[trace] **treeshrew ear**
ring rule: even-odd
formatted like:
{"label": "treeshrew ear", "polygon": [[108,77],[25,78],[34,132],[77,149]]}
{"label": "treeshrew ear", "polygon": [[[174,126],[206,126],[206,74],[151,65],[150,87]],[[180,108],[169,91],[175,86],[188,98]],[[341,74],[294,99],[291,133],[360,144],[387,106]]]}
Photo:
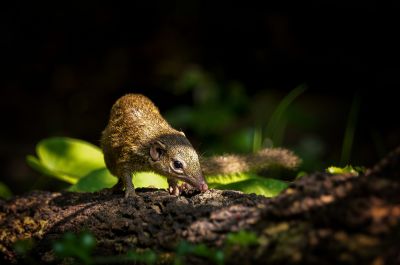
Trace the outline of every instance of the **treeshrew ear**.
{"label": "treeshrew ear", "polygon": [[166,150],[166,145],[159,141],[156,141],[152,143],[150,147],[150,155],[153,161],[158,161],[165,152]]}

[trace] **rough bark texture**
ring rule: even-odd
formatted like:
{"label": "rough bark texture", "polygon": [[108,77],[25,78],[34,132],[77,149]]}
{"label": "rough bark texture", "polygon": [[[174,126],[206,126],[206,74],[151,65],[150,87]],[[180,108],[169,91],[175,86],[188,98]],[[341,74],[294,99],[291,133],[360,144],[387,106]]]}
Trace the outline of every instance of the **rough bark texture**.
{"label": "rough bark texture", "polygon": [[[18,257],[14,252],[12,246],[17,239],[33,238],[36,243],[33,256],[41,262],[51,262],[55,260],[51,250],[51,242],[67,231],[77,232],[85,228],[90,230],[98,240],[96,252],[102,255],[113,255],[133,249],[152,249],[160,253],[172,252],[177,242],[183,239],[196,243],[205,243],[211,247],[222,247],[227,234],[242,229],[255,232],[259,237],[260,245],[249,248],[238,248],[226,261],[230,264],[373,264],[400,264],[400,149],[397,149],[364,175],[358,176],[317,173],[306,176],[295,182],[281,195],[272,199],[230,191],[211,190],[203,194],[181,197],[170,196],[167,192],[158,190],[144,190],[136,192],[141,196],[124,200],[121,195],[108,195],[104,193],[72,193],[68,192],[56,193],[37,191],[5,201],[0,201],[0,250],[3,256],[3,261],[17,261]],[[200,264],[208,262],[199,258],[193,258],[190,262]]]}

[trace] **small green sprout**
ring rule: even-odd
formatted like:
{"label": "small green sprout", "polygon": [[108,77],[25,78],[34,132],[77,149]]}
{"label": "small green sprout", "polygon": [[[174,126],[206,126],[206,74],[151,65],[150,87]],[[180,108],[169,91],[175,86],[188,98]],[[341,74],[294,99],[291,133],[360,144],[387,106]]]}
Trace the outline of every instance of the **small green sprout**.
{"label": "small green sprout", "polygon": [[240,232],[234,233],[229,233],[227,236],[226,240],[226,244],[231,246],[235,245],[239,245],[241,247],[246,247],[259,244],[258,238],[256,234],[254,232],[250,232],[243,230],[238,231]]}
{"label": "small green sprout", "polygon": [[326,171],[327,172],[331,174],[351,174],[357,176],[361,173],[363,173],[365,172],[365,168],[361,167],[354,167],[350,165],[348,165],[342,168],[332,166],[327,168]]}
{"label": "small green sprout", "polygon": [[184,257],[191,254],[197,256],[206,258],[211,261],[215,264],[220,265],[224,264],[224,254],[222,250],[216,250],[208,247],[204,244],[192,244],[186,241],[181,241],[178,245],[176,249],[176,254],[174,262],[174,265],[180,265],[185,264],[184,261]]}
{"label": "small green sprout", "polygon": [[69,257],[73,257],[78,259],[81,263],[86,264],[92,264],[93,262],[91,254],[96,245],[96,240],[93,235],[88,232],[83,232],[79,234],[74,234],[69,232],[65,233],[61,240],[57,241],[53,244],[53,249],[56,255],[62,258]]}

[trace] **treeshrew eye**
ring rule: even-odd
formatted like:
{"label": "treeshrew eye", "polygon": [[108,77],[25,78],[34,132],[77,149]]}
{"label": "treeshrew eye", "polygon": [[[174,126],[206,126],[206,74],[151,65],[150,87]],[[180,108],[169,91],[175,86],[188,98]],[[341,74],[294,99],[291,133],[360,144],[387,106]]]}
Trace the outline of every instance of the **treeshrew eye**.
{"label": "treeshrew eye", "polygon": [[181,162],[177,160],[175,160],[174,162],[173,160],[173,165],[175,169],[183,169],[183,165],[182,162]]}

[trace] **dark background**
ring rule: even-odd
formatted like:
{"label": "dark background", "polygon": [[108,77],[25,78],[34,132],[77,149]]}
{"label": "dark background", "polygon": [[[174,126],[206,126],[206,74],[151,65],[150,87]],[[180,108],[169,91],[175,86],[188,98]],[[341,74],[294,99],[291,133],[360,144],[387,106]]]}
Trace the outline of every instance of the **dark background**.
{"label": "dark background", "polygon": [[[139,92],[149,96],[173,122],[173,110],[183,105],[195,108],[211,99],[216,104],[224,104],[225,96],[238,87],[239,95],[247,100],[231,113],[234,118],[228,129],[221,129],[211,133],[197,130],[195,126],[177,122],[197,147],[208,155],[213,153],[251,151],[223,141],[237,129],[257,127],[261,123],[265,124],[273,111],[285,95],[299,85],[306,85],[307,89],[293,104],[287,127],[281,144],[306,155],[309,144],[318,146],[314,166],[309,164],[307,170],[321,170],[330,165],[339,165],[343,138],[353,100],[358,99],[361,105],[355,122],[355,138],[349,163],[368,167],[400,143],[398,99],[395,95],[400,85],[398,10],[394,6],[381,9],[373,2],[364,2],[361,7],[345,8],[334,4],[322,6],[296,6],[289,9],[276,9],[241,5],[205,4],[201,1],[175,1],[177,2],[140,4],[128,7],[98,4],[54,6],[16,6],[3,8],[0,27],[2,76],[0,80],[1,93],[0,178],[15,194],[34,188],[38,175],[25,164],[25,155],[34,154],[36,142],[51,136],[68,136],[99,144],[100,134],[106,124],[110,108],[116,99],[126,93]],[[196,73],[202,77],[190,85],[185,85],[184,81],[190,73]]]}

